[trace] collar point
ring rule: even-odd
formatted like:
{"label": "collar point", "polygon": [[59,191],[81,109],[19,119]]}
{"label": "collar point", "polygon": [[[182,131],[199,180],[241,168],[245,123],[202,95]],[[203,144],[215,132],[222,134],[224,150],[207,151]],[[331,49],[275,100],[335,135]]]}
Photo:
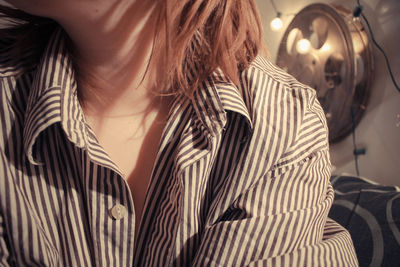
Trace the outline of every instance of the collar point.
{"label": "collar point", "polygon": [[32,165],[38,166],[42,166],[45,164],[41,161],[37,160],[33,157],[32,153],[29,153],[29,151],[26,155],[29,161]]}

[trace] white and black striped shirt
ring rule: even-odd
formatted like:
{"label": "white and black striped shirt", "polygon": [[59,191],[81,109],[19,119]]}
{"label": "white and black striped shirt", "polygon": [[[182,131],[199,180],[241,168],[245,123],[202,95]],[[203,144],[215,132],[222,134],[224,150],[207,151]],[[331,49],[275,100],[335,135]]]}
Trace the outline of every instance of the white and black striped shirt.
{"label": "white and black striped shirt", "polygon": [[241,74],[241,87],[236,87],[218,70],[200,85],[192,99],[180,97],[174,101],[163,134],[146,197],[142,220],[135,245],[135,212],[129,187],[116,166],[98,143],[94,134],[85,121],[77,96],[77,86],[70,58],[66,52],[63,31],[57,31],[52,37],[39,65],[31,71],[24,70],[22,61],[15,65],[3,52],[0,62],[0,154],[0,266],[245,266],[349,266],[358,265],[349,233],[327,217],[334,195],[329,181],[330,173],[326,123],[323,112],[313,90],[301,84],[260,56]]}

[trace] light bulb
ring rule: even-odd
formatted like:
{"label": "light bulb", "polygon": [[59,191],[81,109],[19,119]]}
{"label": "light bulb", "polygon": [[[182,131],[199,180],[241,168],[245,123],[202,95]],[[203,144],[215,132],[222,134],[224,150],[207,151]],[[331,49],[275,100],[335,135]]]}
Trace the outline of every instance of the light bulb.
{"label": "light bulb", "polygon": [[305,39],[302,39],[297,42],[296,47],[297,52],[301,54],[305,54],[309,52],[311,47],[311,44],[309,40]]}
{"label": "light bulb", "polygon": [[277,31],[281,29],[283,25],[283,23],[279,16],[275,18],[271,21],[270,26],[273,31]]}

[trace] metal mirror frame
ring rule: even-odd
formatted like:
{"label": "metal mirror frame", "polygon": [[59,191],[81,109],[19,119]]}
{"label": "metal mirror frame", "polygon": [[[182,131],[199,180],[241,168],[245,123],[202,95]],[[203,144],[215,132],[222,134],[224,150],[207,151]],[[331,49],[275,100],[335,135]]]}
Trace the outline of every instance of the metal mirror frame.
{"label": "metal mirror frame", "polygon": [[[318,99],[323,107],[327,119],[329,130],[329,143],[339,142],[352,132],[353,128],[358,124],[366,108],[370,93],[370,88],[373,78],[373,57],[369,38],[360,20],[354,17],[351,11],[341,6],[316,3],[305,7],[294,17],[284,34],[278,50],[277,65],[284,69],[300,81],[314,88],[317,92]],[[301,53],[295,48],[300,39],[306,39],[310,42],[311,46],[309,51]]]}

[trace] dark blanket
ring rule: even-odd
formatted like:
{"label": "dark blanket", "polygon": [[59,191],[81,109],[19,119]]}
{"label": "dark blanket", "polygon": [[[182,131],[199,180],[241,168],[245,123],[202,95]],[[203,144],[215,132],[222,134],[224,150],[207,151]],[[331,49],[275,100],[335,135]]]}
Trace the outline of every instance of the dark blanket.
{"label": "dark blanket", "polygon": [[360,266],[400,266],[400,190],[398,187],[378,185],[368,180],[360,178],[348,176],[333,176],[331,181],[335,190],[335,201],[328,216],[336,221],[349,230],[353,240]]}

